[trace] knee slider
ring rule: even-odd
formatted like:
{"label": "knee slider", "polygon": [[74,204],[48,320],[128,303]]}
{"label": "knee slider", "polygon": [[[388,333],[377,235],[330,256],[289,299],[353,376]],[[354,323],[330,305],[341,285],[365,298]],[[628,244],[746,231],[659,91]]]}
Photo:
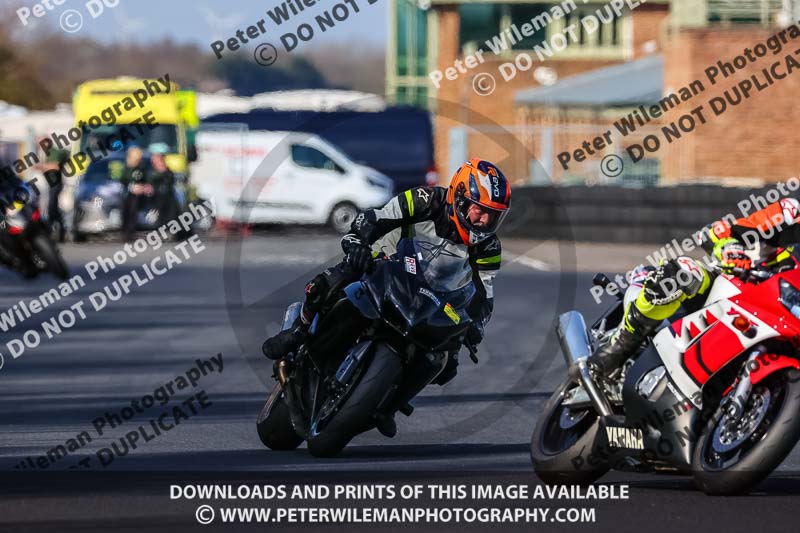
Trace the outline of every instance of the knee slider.
{"label": "knee slider", "polygon": [[329,284],[324,272],[318,275],[305,285],[306,302],[309,307],[318,307],[323,301],[328,291]]}

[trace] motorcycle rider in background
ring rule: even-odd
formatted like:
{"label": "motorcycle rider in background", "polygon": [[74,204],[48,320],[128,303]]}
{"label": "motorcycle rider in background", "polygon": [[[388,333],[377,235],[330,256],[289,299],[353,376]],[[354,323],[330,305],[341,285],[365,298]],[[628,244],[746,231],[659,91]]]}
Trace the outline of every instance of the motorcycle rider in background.
{"label": "motorcycle rider in background", "polygon": [[[18,209],[30,199],[30,194],[29,186],[17,176],[4,173],[0,173],[0,263],[10,268],[14,268],[17,262],[14,251],[15,247],[11,236],[8,231],[7,224],[5,218],[8,211],[12,211]],[[23,272],[23,275],[28,276],[34,274],[29,272]]]}
{"label": "motorcycle rider in background", "polygon": [[[454,175],[448,188],[440,187],[416,187],[396,196],[380,209],[367,210],[358,216],[341,242],[346,257],[341,263],[326,270],[308,283],[305,288],[306,297],[300,317],[292,327],[266,340],[262,348],[265,355],[274,361],[281,358],[301,345],[315,315],[326,311],[338,299],[340,290],[361,277],[375,257],[395,254],[397,242],[402,238],[422,235],[434,242],[449,242],[466,247],[477,292],[468,311],[473,320],[465,340],[475,346],[480,343],[493,309],[493,280],[501,266],[501,244],[496,232],[507,215],[510,207],[510,185],[501,171],[491,162],[473,158],[461,166]],[[451,380],[457,373],[457,353],[451,353],[445,368],[433,382],[442,385]]]}
{"label": "motorcycle rider in background", "polygon": [[[609,341],[594,352],[587,362],[602,374],[608,376],[621,366],[662,322],[672,316],[682,305],[690,312],[700,309],[704,303],[715,274],[710,273],[698,262],[688,257],[683,257],[662,261],[658,268],[640,266],[634,273],[632,287],[637,285],[635,280],[644,278],[641,289],[635,299],[626,306],[623,322]],[[699,244],[717,259],[723,272],[730,272],[735,268],[746,270],[751,268],[753,262],[776,269],[791,264],[792,245],[800,240],[800,200],[785,198],[750,215],[736,220],[732,226],[723,221],[718,221],[705,228],[699,235]],[[759,244],[756,250],[745,250],[743,242]]]}

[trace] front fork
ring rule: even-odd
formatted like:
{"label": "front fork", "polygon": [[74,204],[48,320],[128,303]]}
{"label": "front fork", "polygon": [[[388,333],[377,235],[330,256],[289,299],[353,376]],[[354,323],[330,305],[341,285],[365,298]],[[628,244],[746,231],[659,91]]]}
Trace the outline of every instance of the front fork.
{"label": "front fork", "polygon": [[765,354],[767,350],[759,344],[750,354],[743,366],[743,370],[740,374],[739,382],[733,392],[726,397],[724,408],[726,413],[730,418],[735,420],[743,415],[745,410],[744,408],[752,390],[752,385],[751,373],[746,371],[751,362],[756,360],[761,356]]}

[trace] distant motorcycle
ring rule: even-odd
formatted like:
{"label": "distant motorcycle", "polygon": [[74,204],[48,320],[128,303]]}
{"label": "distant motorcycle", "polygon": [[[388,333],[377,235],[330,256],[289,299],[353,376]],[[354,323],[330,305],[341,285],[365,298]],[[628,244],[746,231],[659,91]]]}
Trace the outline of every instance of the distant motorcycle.
{"label": "distant motorcycle", "polygon": [[[531,438],[531,456],[536,473],[545,483],[584,484],[594,482],[610,469],[638,471],[670,471],[691,474],[699,487],[709,494],[735,494],[747,492],[779,466],[800,438],[800,270],[797,263],[775,272],[766,267],[717,276],[703,308],[667,324],[645,343],[642,350],[607,378],[593,371],[586,359],[599,344],[606,341],[623,318],[623,298],[588,329],[580,312],[571,311],[560,316],[557,331],[570,374],[547,402]],[[594,284],[606,286],[610,279],[598,273]],[[635,297],[628,293],[625,302]]]}
{"label": "distant motorcycle", "polygon": [[2,237],[14,259],[13,268],[27,278],[34,278],[41,272],[50,272],[60,280],[68,279],[68,268],[51,237],[51,232],[48,225],[41,219],[41,214],[38,204],[38,196],[35,190],[29,189],[28,193],[29,197],[25,202],[14,201],[9,203],[4,202],[5,216],[0,230],[6,234]]}
{"label": "distant motorcycle", "polygon": [[[445,368],[450,350],[459,350],[471,321],[466,310],[476,291],[472,278],[472,270],[463,252],[449,246],[416,239],[401,239],[395,256],[376,260],[370,273],[344,289],[344,295],[323,318],[316,317],[310,327],[310,335],[303,347],[274,364],[274,377],[278,381],[257,418],[257,431],[263,443],[272,450],[292,450],[305,440],[312,455],[322,457],[336,456],[357,434],[371,430],[380,416],[392,416],[398,410],[409,417],[413,410],[409,402]],[[289,328],[300,314],[301,304],[294,302],[286,311],[282,328]],[[474,347],[468,346],[473,361],[477,361]]]}

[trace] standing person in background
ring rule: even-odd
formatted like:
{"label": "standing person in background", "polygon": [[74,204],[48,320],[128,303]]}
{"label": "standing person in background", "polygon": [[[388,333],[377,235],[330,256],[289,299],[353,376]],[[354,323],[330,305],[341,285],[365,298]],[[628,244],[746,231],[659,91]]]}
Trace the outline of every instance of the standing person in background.
{"label": "standing person in background", "polygon": [[48,184],[48,221],[52,229],[57,227],[58,233],[57,238],[59,242],[64,242],[65,238],[65,228],[63,214],[59,205],[59,199],[60,195],[63,190],[63,169],[70,156],[69,151],[60,149],[51,148],[47,154],[47,160],[45,165],[44,176]]}
{"label": "standing person in background", "polygon": [[153,187],[147,180],[147,170],[142,151],[138,146],[132,146],[127,149],[126,160],[126,165],[120,180],[123,186],[125,193],[123,208],[123,235],[126,242],[133,241],[138,219],[138,212],[143,198],[153,195]]}
{"label": "standing person in background", "polygon": [[165,160],[164,155],[160,153],[152,153],[150,161],[151,167],[148,176],[148,182],[154,187],[155,206],[159,214],[159,226],[177,217],[177,208],[174,191],[175,177],[173,173],[167,166]]}

